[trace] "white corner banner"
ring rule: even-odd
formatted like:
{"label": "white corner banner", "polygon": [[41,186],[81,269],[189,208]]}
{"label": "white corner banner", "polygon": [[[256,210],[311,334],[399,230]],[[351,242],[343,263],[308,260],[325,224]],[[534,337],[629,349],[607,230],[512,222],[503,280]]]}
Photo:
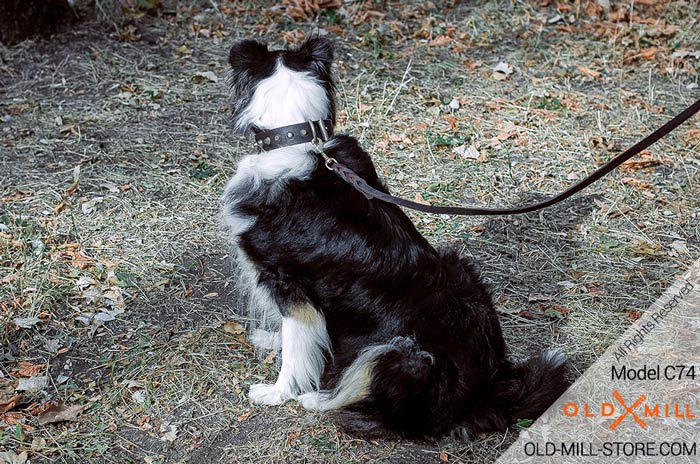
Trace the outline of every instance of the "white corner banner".
{"label": "white corner banner", "polygon": [[519,439],[496,461],[503,464],[520,463],[655,463],[663,462],[700,463],[700,260],[698,260],[607,351],[530,427],[521,433]]}

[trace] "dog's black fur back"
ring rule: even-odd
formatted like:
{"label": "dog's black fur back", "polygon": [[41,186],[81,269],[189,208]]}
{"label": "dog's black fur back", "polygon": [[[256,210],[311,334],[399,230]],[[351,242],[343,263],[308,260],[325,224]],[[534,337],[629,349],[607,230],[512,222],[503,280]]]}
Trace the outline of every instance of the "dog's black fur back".
{"label": "dog's black fur back", "polygon": [[[281,309],[305,302],[322,313],[332,349],[321,382],[323,390],[336,391],[359,358],[367,357],[368,390],[334,414],[348,432],[366,437],[399,436],[418,438],[442,436],[458,425],[466,427],[471,434],[505,429],[519,419],[534,419],[542,413],[567,386],[564,358],[560,353],[546,352],[518,365],[508,360],[499,322],[489,292],[469,260],[454,250],[437,250],[427,242],[400,208],[364,197],[318,162],[307,178],[263,181],[263,186],[243,185],[231,190],[228,214],[255,218],[255,225],[238,236],[238,245],[258,272],[257,284],[269,291]],[[350,136],[336,135],[328,142],[325,152],[357,173],[376,189],[386,191],[368,154]],[[240,45],[232,51],[232,66],[239,61]],[[370,356],[371,347],[383,347]]]}

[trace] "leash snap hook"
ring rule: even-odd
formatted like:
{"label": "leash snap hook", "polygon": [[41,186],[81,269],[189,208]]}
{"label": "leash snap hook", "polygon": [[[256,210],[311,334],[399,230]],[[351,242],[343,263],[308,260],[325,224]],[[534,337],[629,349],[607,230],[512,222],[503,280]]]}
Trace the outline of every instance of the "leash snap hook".
{"label": "leash snap hook", "polygon": [[337,163],[336,159],[327,155],[324,150],[324,145],[323,140],[318,138],[314,138],[311,143],[312,143],[318,152],[324,159],[326,168],[333,171],[333,165]]}
{"label": "leash snap hook", "polygon": [[318,152],[323,158],[325,162],[325,167],[333,172],[333,165],[337,163],[337,160],[327,155],[324,150],[324,138],[328,139],[327,138],[327,133],[321,122],[319,121],[319,126],[323,129],[321,130],[323,138],[319,137],[316,129],[316,125],[314,121],[310,121],[309,125],[311,129],[313,138],[311,142]]}

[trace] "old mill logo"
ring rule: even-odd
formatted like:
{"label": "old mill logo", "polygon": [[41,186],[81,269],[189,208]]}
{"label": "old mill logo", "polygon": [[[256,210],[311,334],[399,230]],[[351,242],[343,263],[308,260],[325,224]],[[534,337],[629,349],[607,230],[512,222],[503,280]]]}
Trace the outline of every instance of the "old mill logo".
{"label": "old mill logo", "polygon": [[587,418],[602,417],[616,418],[609,426],[609,430],[615,430],[625,419],[634,420],[643,430],[647,425],[647,421],[657,418],[693,419],[697,417],[692,411],[689,404],[669,403],[648,403],[645,394],[640,395],[632,402],[625,401],[618,390],[614,390],[612,395],[615,402],[602,402],[598,405],[592,405],[588,402],[581,404],[573,402],[569,402],[563,405],[563,412],[565,416],[570,417],[582,416]]}

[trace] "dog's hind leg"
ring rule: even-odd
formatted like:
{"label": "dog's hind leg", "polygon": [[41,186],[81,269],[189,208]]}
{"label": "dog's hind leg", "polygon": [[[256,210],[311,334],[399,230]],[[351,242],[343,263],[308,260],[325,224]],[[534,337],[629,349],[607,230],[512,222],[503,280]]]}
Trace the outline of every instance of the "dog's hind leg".
{"label": "dog's hind leg", "polygon": [[282,364],[277,381],[273,384],[260,384],[252,385],[249,391],[249,397],[255,404],[276,405],[297,397],[298,394],[310,392],[319,388],[321,375],[325,364],[325,352],[331,353],[330,343],[323,314],[308,304],[297,304],[283,310],[281,337],[282,347]]}

